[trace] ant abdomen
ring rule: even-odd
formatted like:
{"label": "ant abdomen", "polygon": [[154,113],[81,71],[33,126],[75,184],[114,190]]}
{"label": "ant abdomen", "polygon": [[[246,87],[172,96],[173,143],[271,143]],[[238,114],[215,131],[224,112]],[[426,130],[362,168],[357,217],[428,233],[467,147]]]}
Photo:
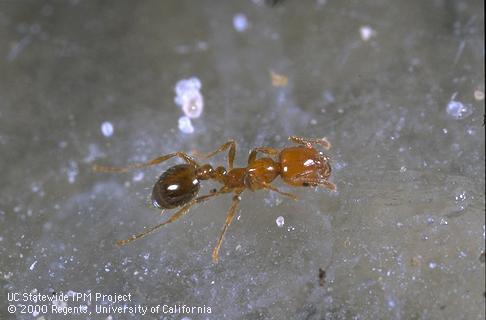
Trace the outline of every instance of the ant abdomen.
{"label": "ant abdomen", "polygon": [[186,164],[179,164],[181,165],[176,165],[170,168],[161,175],[153,187],[152,196],[152,201],[153,205],[159,208],[168,209],[174,208],[186,204],[196,196],[200,188],[199,180],[196,177],[196,172],[193,166]]}

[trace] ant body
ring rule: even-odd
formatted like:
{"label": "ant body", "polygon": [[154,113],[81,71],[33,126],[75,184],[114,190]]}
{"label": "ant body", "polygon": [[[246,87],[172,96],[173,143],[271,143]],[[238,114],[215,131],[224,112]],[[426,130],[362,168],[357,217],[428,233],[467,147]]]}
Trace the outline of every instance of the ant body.
{"label": "ant body", "polygon": [[[214,168],[209,164],[201,165],[186,153],[178,152],[168,154],[143,163],[137,163],[124,167],[113,167],[94,165],[93,170],[101,172],[126,172],[130,170],[156,165],[174,157],[179,157],[187,163],[173,166],[163,173],[153,187],[152,200],[154,206],[163,210],[182,207],[166,221],[150,227],[141,233],[133,235],[127,239],[115,241],[121,246],[147,235],[165,225],[175,221],[188,212],[192,206],[224,193],[234,193],[233,200],[216,245],[212,252],[212,258],[215,264],[218,260],[218,253],[225,234],[235,215],[237,206],[241,199],[240,194],[247,189],[253,191],[261,189],[271,190],[296,200],[297,196],[279,190],[271,184],[279,175],[286,184],[293,186],[322,186],[334,191],[337,187],[327,180],[332,172],[328,157],[317,151],[313,146],[317,144],[327,150],[332,146],[325,138],[317,139],[290,136],[289,140],[299,145],[280,150],[269,147],[260,147],[250,150],[247,166],[238,168],[233,167],[236,150],[236,144],[235,140],[230,140],[212,152],[202,156],[202,158],[208,158],[227,150],[228,170],[221,166]],[[204,180],[214,180],[224,185],[218,190],[213,190],[210,194],[196,197],[200,188],[200,183]],[[257,158],[257,153],[262,153],[268,157]]]}

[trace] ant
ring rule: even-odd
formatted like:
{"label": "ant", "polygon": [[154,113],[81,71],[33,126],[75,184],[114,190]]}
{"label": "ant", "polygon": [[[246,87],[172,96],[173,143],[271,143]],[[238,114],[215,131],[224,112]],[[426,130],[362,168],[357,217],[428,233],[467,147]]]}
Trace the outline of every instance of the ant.
{"label": "ant", "polygon": [[[158,157],[143,163],[137,163],[122,167],[115,167],[94,165],[92,170],[100,172],[125,172],[158,164],[175,157],[181,158],[186,163],[172,166],[160,176],[153,188],[152,195],[152,202],[154,206],[162,210],[182,207],[167,220],[148,228],[139,234],[135,234],[127,239],[115,241],[117,245],[122,246],[152,233],[161,227],[177,220],[188,212],[191,207],[219,195],[227,193],[233,193],[232,203],[227,214],[226,220],[212,253],[212,262],[217,263],[219,258],[218,254],[225,234],[235,215],[237,207],[241,199],[240,195],[247,189],[253,191],[261,189],[267,189],[297,200],[297,196],[286,192],[282,192],[271,184],[279,175],[287,185],[297,187],[322,186],[333,191],[337,187],[327,180],[331,173],[330,159],[321,152],[317,151],[313,146],[317,144],[327,150],[331,148],[331,144],[324,138],[319,139],[290,136],[289,140],[298,145],[279,150],[269,147],[258,147],[251,150],[249,154],[247,167],[234,168],[233,164],[236,152],[236,144],[235,140],[229,140],[214,151],[198,157],[204,160],[227,150],[228,169],[222,166],[214,168],[209,164],[200,164],[190,156],[183,152],[176,152]],[[220,189],[213,189],[209,194],[197,197],[200,187],[200,183],[204,180],[214,180],[223,185]],[[258,152],[268,157],[257,158]]]}

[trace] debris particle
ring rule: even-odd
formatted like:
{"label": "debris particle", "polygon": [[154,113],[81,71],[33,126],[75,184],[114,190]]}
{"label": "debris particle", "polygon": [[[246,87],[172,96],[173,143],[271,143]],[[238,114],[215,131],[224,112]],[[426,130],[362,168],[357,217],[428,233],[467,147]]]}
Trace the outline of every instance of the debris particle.
{"label": "debris particle", "polygon": [[410,263],[412,267],[416,267],[420,266],[420,259],[417,257],[413,257],[410,259]]}
{"label": "debris particle", "polygon": [[319,286],[323,287],[325,285],[326,279],[326,271],[321,268],[319,268],[319,275],[318,273],[319,279]]}
{"label": "debris particle", "polygon": [[271,71],[270,74],[271,78],[272,86],[277,87],[283,87],[287,85],[288,83],[288,77],[284,76],[286,75],[279,74],[273,71]]}
{"label": "debris particle", "polygon": [[37,260],[35,260],[31,265],[29,268],[31,271],[34,270],[35,267],[37,263]]}

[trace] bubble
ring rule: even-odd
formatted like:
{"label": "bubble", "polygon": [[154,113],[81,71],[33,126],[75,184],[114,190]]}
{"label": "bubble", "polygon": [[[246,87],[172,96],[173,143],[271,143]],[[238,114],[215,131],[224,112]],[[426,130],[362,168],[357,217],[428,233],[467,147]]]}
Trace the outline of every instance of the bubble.
{"label": "bubble", "polygon": [[178,123],[178,127],[181,132],[188,134],[190,134],[194,132],[194,128],[192,125],[190,118],[186,116],[183,116],[179,118]]}
{"label": "bubble", "polygon": [[433,262],[429,262],[428,266],[429,266],[430,269],[435,269],[437,267],[437,263]]}
{"label": "bubble", "polygon": [[479,89],[474,91],[474,98],[478,101],[484,100],[485,96],[485,93]]}
{"label": "bubble", "polygon": [[194,77],[187,79],[183,79],[177,82],[175,88],[176,95],[174,99],[175,103],[181,107],[185,115],[190,118],[198,118],[202,113],[204,106],[204,99],[201,93],[200,94],[201,83],[199,79]]}
{"label": "bubble", "polygon": [[233,25],[236,31],[241,32],[243,32],[247,30],[248,26],[248,22],[247,18],[244,14],[238,13],[240,14],[236,14],[233,18]]}
{"label": "bubble", "polygon": [[400,172],[403,173],[407,171],[407,168],[404,166],[403,165],[400,169]]}
{"label": "bubble", "polygon": [[199,79],[196,77],[192,77],[188,79],[183,79],[177,82],[175,88],[176,95],[179,96],[183,95],[185,92],[195,90],[195,91],[199,91],[201,87],[201,83]]}
{"label": "bubble", "polygon": [[471,115],[473,112],[472,106],[468,104],[466,105],[460,102],[455,100],[451,100],[448,104],[446,110],[448,115],[452,118],[457,120],[464,119]]}
{"label": "bubble", "polygon": [[199,118],[202,113],[204,104],[202,94],[198,91],[189,91],[187,92],[181,96],[182,108],[183,111],[187,117],[192,118]]}
{"label": "bubble", "polygon": [[114,132],[114,128],[112,123],[108,121],[104,121],[101,126],[101,130],[102,134],[106,137],[108,137],[112,136]]}
{"label": "bubble", "polygon": [[285,221],[283,216],[279,216],[278,218],[277,216],[276,222],[277,226],[281,228],[282,227],[284,226]]}

